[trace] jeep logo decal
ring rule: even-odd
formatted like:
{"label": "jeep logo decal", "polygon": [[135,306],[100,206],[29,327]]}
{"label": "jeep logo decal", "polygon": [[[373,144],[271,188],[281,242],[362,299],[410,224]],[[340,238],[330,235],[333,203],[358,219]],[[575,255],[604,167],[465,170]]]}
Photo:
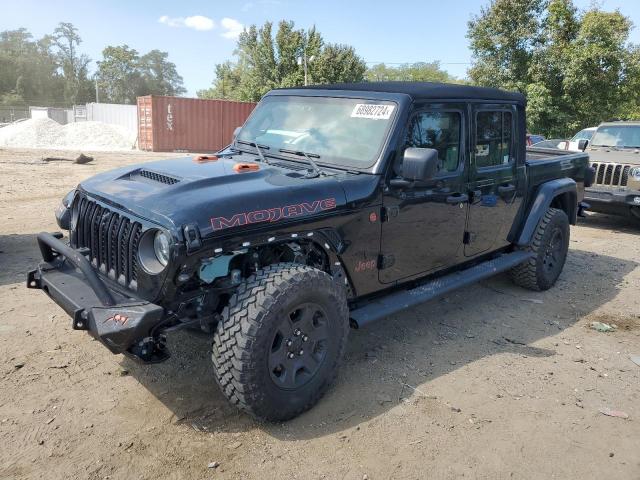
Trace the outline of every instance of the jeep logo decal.
{"label": "jeep logo decal", "polygon": [[310,203],[306,202],[299,204],[285,206],[236,214],[229,218],[225,217],[215,217],[211,219],[212,227],[214,231],[220,230],[233,227],[265,222],[275,222],[283,219],[303,216],[336,208],[336,202],[335,198],[327,198],[329,199],[317,200]]}

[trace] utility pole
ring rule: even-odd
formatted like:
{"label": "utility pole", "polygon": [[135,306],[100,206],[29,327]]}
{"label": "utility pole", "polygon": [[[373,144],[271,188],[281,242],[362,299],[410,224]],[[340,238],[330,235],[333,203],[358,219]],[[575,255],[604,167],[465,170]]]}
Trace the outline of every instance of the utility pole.
{"label": "utility pole", "polygon": [[306,50],[306,48],[303,52],[303,56],[298,58],[298,64],[301,65],[302,63],[304,70],[304,85],[307,86],[308,84],[308,63],[312,62],[315,58],[315,56],[313,55],[307,59]]}
{"label": "utility pole", "polygon": [[97,77],[94,77],[95,83],[95,89],[96,103],[99,103],[99,96],[98,81]]}

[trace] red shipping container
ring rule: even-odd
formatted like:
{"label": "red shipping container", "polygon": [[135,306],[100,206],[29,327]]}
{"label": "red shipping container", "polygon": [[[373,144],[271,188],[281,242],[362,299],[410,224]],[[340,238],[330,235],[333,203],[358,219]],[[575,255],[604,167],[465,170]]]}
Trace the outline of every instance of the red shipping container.
{"label": "red shipping container", "polygon": [[163,152],[196,152],[207,153],[219,151],[230,143],[236,127],[241,126],[255,107],[256,103],[218,100],[199,99],[150,95],[137,98],[138,116],[138,142],[140,150]]}

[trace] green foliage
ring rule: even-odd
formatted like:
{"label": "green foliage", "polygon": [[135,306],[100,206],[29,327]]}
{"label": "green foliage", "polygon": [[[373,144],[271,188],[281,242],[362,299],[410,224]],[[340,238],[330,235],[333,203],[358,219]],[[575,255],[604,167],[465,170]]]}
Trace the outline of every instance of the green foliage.
{"label": "green foliage", "polygon": [[477,84],[521,91],[527,95],[528,129],[552,137],[566,137],[581,129],[614,118],[638,118],[640,114],[640,54],[637,48],[627,43],[632,23],[618,11],[605,12],[594,6],[580,13],[571,0],[494,0],[469,22],[468,36],[475,62],[468,72],[471,80]]}
{"label": "green foliage", "polygon": [[[95,101],[95,84],[89,72],[90,58],[79,50],[82,40],[77,29],[70,23],[60,23],[52,33],[36,41],[25,28],[0,32],[0,105],[68,106]],[[155,49],[142,56],[125,45],[120,47],[107,47],[104,51],[105,58],[99,63],[103,68],[96,74],[100,84],[101,101],[133,103],[137,95],[157,94],[162,95],[180,95],[186,92],[174,63],[168,61],[168,54]]]}
{"label": "green foliage", "polygon": [[143,56],[139,56],[138,52],[127,45],[106,47],[102,53],[103,59],[98,62],[98,71],[96,77],[99,86],[100,100],[115,103],[135,103],[138,96],[154,94],[159,95],[180,95],[185,93],[182,77],[177,73],[176,65],[168,60],[168,53],[157,50],[153,50]]}
{"label": "green foliage", "polygon": [[470,47],[475,59],[474,64],[469,71],[469,75],[474,82],[483,85],[524,91],[529,81],[528,71],[534,48],[541,43],[541,16],[546,7],[545,0],[492,0],[489,7],[482,7],[480,14],[472,18],[468,23],[468,37],[470,41]]}
{"label": "green foliage", "polygon": [[45,37],[37,42],[25,28],[20,29],[0,32],[0,97],[3,104],[26,105],[47,105],[54,106],[64,104],[64,78],[61,72],[56,53],[50,37]]}
{"label": "green foliage", "polygon": [[299,60],[307,56],[308,84],[362,81],[367,66],[349,45],[325,44],[320,33],[313,27],[307,31],[295,28],[294,22],[282,20],[278,25],[277,32],[273,33],[273,24],[269,21],[259,28],[253,24],[240,35],[235,52],[236,61],[215,65],[215,78],[211,88],[197,92],[200,98],[219,98],[246,101],[257,101],[271,89],[304,85],[304,62]]}
{"label": "green foliage", "polygon": [[433,82],[460,83],[461,81],[452,76],[447,72],[440,68],[440,62],[428,62],[408,63],[395,67],[391,67],[384,64],[380,64],[374,65],[367,70],[366,75],[367,81],[422,81]]}
{"label": "green foliage", "polygon": [[183,85],[183,80],[177,71],[176,65],[168,60],[168,53],[155,49],[140,57],[139,62],[139,68],[141,73],[142,85],[141,87],[145,94],[153,94],[174,96],[178,96],[187,92]]}
{"label": "green foliage", "polygon": [[66,103],[70,105],[81,103],[85,103],[93,99],[92,84],[88,77],[88,66],[91,60],[87,55],[78,53],[78,47],[82,41],[76,28],[70,23],[60,23],[53,33],[52,37],[47,37],[45,41],[50,42],[57,47],[57,62],[61,69],[64,80],[64,98]]}
{"label": "green foliage", "polygon": [[98,66],[97,79],[100,93],[105,97],[100,100],[116,103],[135,103],[141,79],[140,71],[138,69],[139,60],[140,60],[138,52],[127,45],[121,46],[109,46],[104,49],[102,53],[103,60],[97,62]]}

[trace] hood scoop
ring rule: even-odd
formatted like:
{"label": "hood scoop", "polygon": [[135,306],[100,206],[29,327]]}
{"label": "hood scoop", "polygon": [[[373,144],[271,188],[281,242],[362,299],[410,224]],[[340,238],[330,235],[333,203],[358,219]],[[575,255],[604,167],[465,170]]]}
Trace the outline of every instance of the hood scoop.
{"label": "hood scoop", "polygon": [[182,179],[178,177],[173,176],[162,173],[155,172],[147,169],[141,169],[130,173],[130,180],[145,180],[164,184],[169,185],[173,185],[180,182]]}

